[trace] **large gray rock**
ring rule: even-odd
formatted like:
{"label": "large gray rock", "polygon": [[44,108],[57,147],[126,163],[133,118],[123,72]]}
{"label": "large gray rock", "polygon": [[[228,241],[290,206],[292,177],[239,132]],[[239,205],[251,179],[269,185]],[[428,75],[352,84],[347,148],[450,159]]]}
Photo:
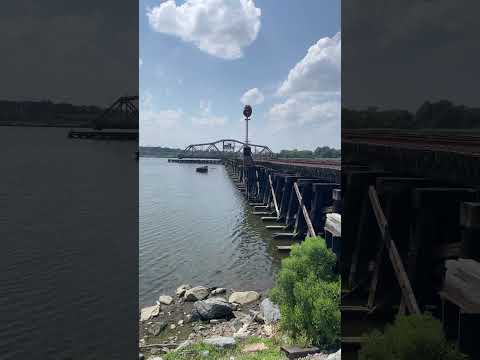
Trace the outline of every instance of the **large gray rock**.
{"label": "large gray rock", "polygon": [[141,322],[149,320],[154,317],[158,316],[159,315],[160,307],[159,305],[156,305],[152,306],[141,309],[140,318],[140,320]]}
{"label": "large gray rock", "polygon": [[195,302],[193,306],[192,313],[192,319],[197,320],[226,319],[233,317],[233,310],[231,304],[224,299],[219,297],[215,297],[200,301]]}
{"label": "large gray rock", "polygon": [[280,318],[280,310],[278,306],[270,301],[270,299],[266,298],[261,302],[260,307],[260,311],[265,322],[265,323],[269,324],[277,322]]}
{"label": "large gray rock", "polygon": [[173,298],[171,296],[165,295],[161,295],[159,298],[159,302],[162,304],[169,305],[173,302]]}
{"label": "large gray rock", "polygon": [[234,347],[236,343],[236,340],[232,337],[231,337],[214,336],[203,340],[203,343],[214,346],[220,348],[227,348]]}
{"label": "large gray rock", "polygon": [[260,298],[260,296],[257,292],[253,291],[246,291],[244,292],[235,292],[231,294],[229,298],[229,302],[234,303],[236,303],[242,305],[254,302]]}
{"label": "large gray rock", "polygon": [[191,289],[191,285],[187,284],[184,284],[180,286],[176,289],[176,295],[180,297],[184,296],[185,292],[190,289]]}
{"label": "large gray rock", "polygon": [[208,297],[209,293],[209,292],[208,288],[202,286],[198,286],[193,288],[186,291],[184,297],[185,301],[195,301],[202,300]]}

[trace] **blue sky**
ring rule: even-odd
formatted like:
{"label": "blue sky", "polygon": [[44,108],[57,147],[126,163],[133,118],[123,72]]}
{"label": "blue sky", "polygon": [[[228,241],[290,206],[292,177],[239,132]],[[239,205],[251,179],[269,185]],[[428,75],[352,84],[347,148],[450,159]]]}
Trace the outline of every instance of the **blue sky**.
{"label": "blue sky", "polygon": [[276,151],[283,149],[311,149],[324,145],[340,147],[340,1],[313,0],[291,1],[265,0],[216,0],[160,1],[140,0],[140,145],[183,147],[191,143],[214,141],[223,138],[244,139],[243,104],[248,101],[254,108],[250,126],[250,142],[269,146]]}

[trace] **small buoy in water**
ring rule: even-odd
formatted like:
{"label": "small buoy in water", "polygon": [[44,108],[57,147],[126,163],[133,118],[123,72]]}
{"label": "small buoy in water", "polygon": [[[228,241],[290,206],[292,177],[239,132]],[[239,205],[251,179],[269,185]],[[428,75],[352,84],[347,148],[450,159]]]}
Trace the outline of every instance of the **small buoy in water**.
{"label": "small buoy in water", "polygon": [[204,173],[208,172],[208,166],[202,166],[204,167],[200,167],[196,168],[196,171],[199,172]]}

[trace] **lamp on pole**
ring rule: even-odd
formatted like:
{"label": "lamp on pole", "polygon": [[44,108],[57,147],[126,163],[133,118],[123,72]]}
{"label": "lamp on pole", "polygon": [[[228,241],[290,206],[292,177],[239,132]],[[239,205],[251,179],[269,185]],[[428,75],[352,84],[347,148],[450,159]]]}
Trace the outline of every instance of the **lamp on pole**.
{"label": "lamp on pole", "polygon": [[245,142],[247,146],[248,144],[248,123],[252,114],[252,107],[249,105],[245,105],[243,112],[244,117],[245,115],[246,127],[246,135]]}

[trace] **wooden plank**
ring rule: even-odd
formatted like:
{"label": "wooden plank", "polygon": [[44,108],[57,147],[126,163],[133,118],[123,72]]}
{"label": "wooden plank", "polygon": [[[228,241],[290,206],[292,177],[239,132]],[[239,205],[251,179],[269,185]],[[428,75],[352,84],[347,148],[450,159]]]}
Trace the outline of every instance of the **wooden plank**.
{"label": "wooden plank", "polygon": [[267,215],[272,215],[275,213],[268,211],[253,211],[252,214],[255,215],[260,215],[264,216],[262,215],[269,216]]}
{"label": "wooden plank", "polygon": [[277,221],[278,219],[277,217],[267,216],[262,216],[261,219],[263,221]]}
{"label": "wooden plank", "polygon": [[286,225],[270,225],[266,226],[266,229],[273,230],[284,230],[288,228],[288,226]]}
{"label": "wooden plank", "polygon": [[279,210],[275,193],[273,186],[272,179],[271,180],[271,176],[269,173],[268,180],[269,178],[269,183],[272,195],[275,208],[275,210],[277,214],[277,219],[278,219],[280,212],[279,214]]}
{"label": "wooden plank", "polygon": [[380,271],[385,245],[386,244],[382,241],[381,243],[375,259],[375,267],[370,286],[369,295],[367,303],[367,305],[369,308],[373,307],[375,300],[376,292],[380,276]]}
{"label": "wooden plank", "polygon": [[300,192],[297,182],[296,181],[293,185],[295,191],[297,196],[298,201],[303,213],[307,226],[309,235],[312,237],[316,237],[316,234],[312,224],[307,210],[303,202],[303,199]]}
{"label": "wooden plank", "polygon": [[272,236],[273,239],[290,239],[294,238],[299,234],[295,233],[274,233]]}
{"label": "wooden plank", "polygon": [[260,187],[259,178],[259,174],[257,169],[255,169],[256,179],[256,195],[254,196],[258,197],[260,193]]}
{"label": "wooden plank", "polygon": [[279,246],[281,245],[277,246],[277,250],[282,251],[291,251],[292,247],[293,246]]}
{"label": "wooden plank", "polygon": [[[377,288],[381,275],[381,271],[383,263],[383,256],[385,249],[385,242],[381,240],[380,246],[376,255],[374,265],[375,266],[368,297],[367,306],[372,309],[374,306]],[[391,201],[387,201],[387,212],[391,217],[392,206]],[[403,295],[401,301],[403,304]]]}
{"label": "wooden plank", "polygon": [[408,277],[406,273],[401,259],[395,244],[391,236],[388,228],[388,224],[380,204],[375,188],[372,186],[369,187],[369,195],[372,206],[382,237],[382,241],[386,247],[398,281],[407,307],[410,313],[415,314],[419,314],[420,310],[417,303]]}
{"label": "wooden plank", "polygon": [[304,348],[289,346],[282,346],[281,349],[286,355],[288,359],[294,359],[303,358],[309,355],[318,353],[322,350],[316,347]]}

